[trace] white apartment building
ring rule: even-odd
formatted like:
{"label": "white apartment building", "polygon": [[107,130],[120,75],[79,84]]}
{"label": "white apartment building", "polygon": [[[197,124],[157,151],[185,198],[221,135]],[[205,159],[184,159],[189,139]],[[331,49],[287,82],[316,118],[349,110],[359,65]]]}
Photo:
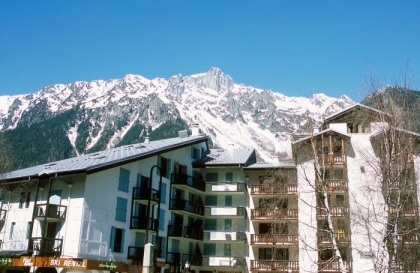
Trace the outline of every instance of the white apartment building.
{"label": "white apartment building", "polygon": [[[391,164],[391,170],[403,170],[408,178],[385,188],[385,167],[384,142],[380,139],[389,132],[382,112],[357,104],[325,119],[324,127],[319,131],[297,138],[292,143],[293,158],[287,161],[258,162],[255,150],[243,148],[209,149],[207,145],[208,136],[198,134],[198,128],[194,127],[190,136],[185,130],[176,138],[154,141],[125,146],[7,173],[0,177],[2,200],[0,224],[1,229],[0,270],[4,272],[89,272],[108,271],[137,273],[141,271],[213,273],[302,272],[369,272],[388,271],[390,263],[400,272],[419,271],[420,250],[418,182],[420,135],[398,129],[394,131],[408,144],[407,157],[395,150],[398,160]],[[150,243],[155,246],[151,268],[146,268],[145,247]],[[389,249],[393,251],[395,259],[387,261]],[[384,230],[397,235],[389,237]]]}

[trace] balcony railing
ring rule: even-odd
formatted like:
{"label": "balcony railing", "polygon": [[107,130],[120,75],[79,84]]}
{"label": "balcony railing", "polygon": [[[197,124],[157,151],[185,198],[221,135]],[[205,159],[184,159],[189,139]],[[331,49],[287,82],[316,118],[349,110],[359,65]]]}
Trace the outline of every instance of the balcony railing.
{"label": "balcony railing", "polygon": [[[338,207],[334,206],[329,208],[330,216],[335,217],[340,217],[344,216],[348,214],[348,208],[346,207]],[[317,208],[317,212],[318,216],[324,217],[327,216],[327,210],[324,208]]]}
{"label": "balcony railing", "polygon": [[204,217],[205,216],[220,216],[224,217],[228,216],[232,217],[236,216],[241,217],[245,217],[247,216],[246,209],[245,207],[205,207]]}
{"label": "balcony railing", "polygon": [[251,185],[250,192],[251,195],[280,195],[297,194],[297,185],[295,184],[261,184],[257,185]]}
{"label": "balcony railing", "polygon": [[66,216],[66,213],[67,207],[62,205],[52,204],[37,204],[35,210],[35,217],[41,221],[44,217],[58,219],[64,220]]}
{"label": "balcony railing", "polygon": [[174,252],[168,252],[166,258],[166,263],[173,265],[183,265],[188,261],[191,265],[198,266],[202,266],[203,264],[203,257],[200,255],[196,255],[184,253]]}
{"label": "balcony railing", "polygon": [[204,192],[205,190],[205,183],[204,181],[185,174],[172,174],[171,179],[171,183],[174,185],[184,185]]}
{"label": "balcony railing", "polygon": [[200,204],[194,203],[187,200],[179,199],[171,199],[169,209],[172,210],[180,210],[189,212],[195,214],[203,216],[204,214],[204,206]]}
{"label": "balcony railing", "polygon": [[132,196],[133,200],[137,200],[144,201],[143,203],[150,200],[153,203],[159,202],[160,196],[159,191],[155,189],[149,188],[134,187]]}
{"label": "balcony railing", "polygon": [[297,245],[298,243],[298,236],[296,235],[271,234],[251,234],[251,244],[254,245]]}
{"label": "balcony railing", "polygon": [[281,272],[291,272],[287,270],[291,270],[293,272],[299,272],[299,262],[297,261],[293,261],[271,260],[251,260],[251,271],[260,271]]}
{"label": "balcony railing", "polygon": [[128,249],[127,259],[129,259],[133,260],[133,263],[142,265],[144,252],[144,247],[139,247],[129,246]]}
{"label": "balcony railing", "polygon": [[50,256],[54,256],[58,257],[61,256],[63,239],[54,238],[42,237],[33,237],[29,239],[28,248],[28,252],[32,252],[34,254],[32,255]]}
{"label": "balcony railing", "polygon": [[[339,262],[337,261],[321,261],[319,262],[318,263],[318,272],[324,272],[339,273],[341,272],[339,268]],[[348,261],[343,261],[343,268],[346,272],[350,272],[350,262]]]}
{"label": "balcony railing", "polygon": [[205,231],[203,241],[207,241],[206,242],[210,241],[215,242],[219,241],[224,242],[246,242],[246,234],[243,232],[231,232],[225,231],[227,232],[219,231]]}
{"label": "balcony railing", "polygon": [[298,219],[298,210],[296,209],[279,209],[261,208],[251,209],[251,220],[281,220],[279,219],[288,220],[293,220]]}
{"label": "balcony railing", "polygon": [[[341,179],[325,179],[324,182],[325,182],[325,186],[327,191],[343,191],[347,190],[347,186],[345,180]],[[321,189],[321,185],[318,181],[317,186],[318,190]]]}
{"label": "balcony railing", "polygon": [[341,165],[345,164],[345,155],[339,154],[340,155],[332,154],[321,154],[318,156],[319,162],[319,164],[323,164],[321,163],[328,164]]}
{"label": "balcony railing", "polygon": [[158,219],[147,218],[146,216],[131,216],[130,227],[130,229],[140,229],[144,230],[149,229],[147,230],[157,231],[158,225]]}
{"label": "balcony railing", "polygon": [[203,261],[202,266],[212,266],[220,268],[223,267],[231,267],[229,268],[236,267],[245,267],[246,265],[246,261],[244,257],[230,257],[216,256],[217,255],[210,257],[203,257]]}
{"label": "balcony railing", "polygon": [[[321,231],[319,232],[318,233],[318,243],[323,244],[331,244],[332,242],[331,237],[331,233],[326,231]],[[335,232],[335,237],[337,242],[340,243],[347,243],[349,242],[349,238],[347,234],[344,230],[340,229],[339,230]]]}
{"label": "balcony railing", "polygon": [[420,244],[420,235],[418,234],[405,234],[403,235],[397,235],[397,243],[400,244],[409,244],[413,245]]}
{"label": "balcony railing", "polygon": [[244,193],[246,192],[246,188],[244,183],[242,182],[231,182],[229,183],[225,182],[219,183],[215,183],[207,182],[206,185],[205,191],[208,192],[220,192],[239,193]]}
{"label": "balcony railing", "polygon": [[192,239],[199,240],[203,240],[203,230],[199,228],[189,227],[191,226],[172,225],[168,225],[168,236],[178,237],[182,237]]}

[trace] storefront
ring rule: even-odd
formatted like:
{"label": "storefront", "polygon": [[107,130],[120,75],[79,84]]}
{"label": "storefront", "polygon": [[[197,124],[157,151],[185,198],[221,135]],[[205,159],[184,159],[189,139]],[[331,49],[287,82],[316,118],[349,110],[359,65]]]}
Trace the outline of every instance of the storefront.
{"label": "storefront", "polygon": [[20,257],[6,257],[0,258],[1,269],[0,273],[31,273],[29,272],[38,273],[68,273],[85,272],[94,270],[98,273],[103,271],[122,272],[130,272],[134,271],[141,272],[141,268],[136,268],[135,270],[125,263],[104,261],[100,261],[77,258],[57,258],[51,257],[29,256],[22,256]]}

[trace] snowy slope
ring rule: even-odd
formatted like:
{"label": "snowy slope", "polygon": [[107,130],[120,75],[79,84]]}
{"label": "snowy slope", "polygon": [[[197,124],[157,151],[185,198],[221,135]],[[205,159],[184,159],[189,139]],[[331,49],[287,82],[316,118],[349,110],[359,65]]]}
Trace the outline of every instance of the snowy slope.
{"label": "snowy slope", "polygon": [[292,133],[301,131],[308,115],[319,125],[323,116],[341,109],[355,103],[345,95],[338,98],[332,98],[322,94],[315,94],[311,98],[299,97],[288,97],[283,94],[234,83],[232,78],[217,68],[211,68],[208,72],[188,76],[176,75],[167,80],[160,78],[150,80],[138,75],[127,75],[123,78],[105,81],[77,82],[70,84],[59,84],[48,86],[33,94],[14,96],[0,96],[0,130],[10,130],[20,126],[29,126],[39,121],[78,107],[84,111],[68,131],[70,142],[74,145],[82,133],[81,124],[88,124],[86,143],[86,150],[94,146],[103,136],[104,132],[111,135],[106,139],[108,148],[118,143],[134,124],[138,122],[148,127],[157,128],[167,120],[180,117],[189,123],[198,123],[203,132],[211,136],[214,145],[221,147],[233,144],[237,147],[251,147],[256,149],[264,160],[270,160],[270,156],[276,153],[290,153],[290,138]]}

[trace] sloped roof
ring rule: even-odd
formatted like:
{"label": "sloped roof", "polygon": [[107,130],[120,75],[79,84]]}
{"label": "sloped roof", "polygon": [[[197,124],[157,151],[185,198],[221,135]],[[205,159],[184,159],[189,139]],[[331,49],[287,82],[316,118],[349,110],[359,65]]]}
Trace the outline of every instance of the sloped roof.
{"label": "sloped roof", "polygon": [[129,145],[119,147],[67,159],[31,167],[7,173],[0,175],[0,183],[3,181],[19,179],[30,177],[38,177],[44,174],[84,173],[92,173],[100,170],[109,168],[138,160],[183,147],[209,140],[207,135],[199,135],[180,138],[173,138]]}
{"label": "sloped roof", "polygon": [[[417,138],[420,138],[420,134],[415,132],[395,127],[397,128],[394,128],[395,130],[400,132],[403,133],[411,135]],[[383,134],[385,132],[381,130],[377,132],[373,134],[372,134],[371,138],[374,138],[379,136]],[[386,131],[388,131],[391,129],[387,128]]]}
{"label": "sloped roof", "polygon": [[365,105],[358,103],[356,103],[352,105],[330,115],[325,117],[323,121],[327,123],[330,120],[336,118],[343,116],[344,116],[350,112],[357,108],[361,108],[375,113],[379,115],[379,114],[386,115],[390,115],[386,113],[377,109]]}
{"label": "sloped roof", "polygon": [[306,136],[308,137],[301,138],[293,142],[292,141],[292,145],[300,143],[308,140],[312,138],[312,137],[316,138],[316,137],[321,135],[324,134],[329,134],[334,133],[339,134],[346,137],[350,138],[351,136],[348,134],[342,132],[333,128],[329,128],[319,132],[312,135]]}
{"label": "sloped roof", "polygon": [[243,168],[245,170],[262,170],[271,169],[290,168],[294,168],[296,167],[294,163],[293,162],[285,161],[283,162],[259,162],[255,163]]}
{"label": "sloped roof", "polygon": [[202,158],[192,163],[194,167],[219,166],[235,166],[233,165],[242,166],[247,166],[251,164],[256,162],[256,157],[254,149],[238,148],[240,149],[210,149],[210,152],[202,157]]}

